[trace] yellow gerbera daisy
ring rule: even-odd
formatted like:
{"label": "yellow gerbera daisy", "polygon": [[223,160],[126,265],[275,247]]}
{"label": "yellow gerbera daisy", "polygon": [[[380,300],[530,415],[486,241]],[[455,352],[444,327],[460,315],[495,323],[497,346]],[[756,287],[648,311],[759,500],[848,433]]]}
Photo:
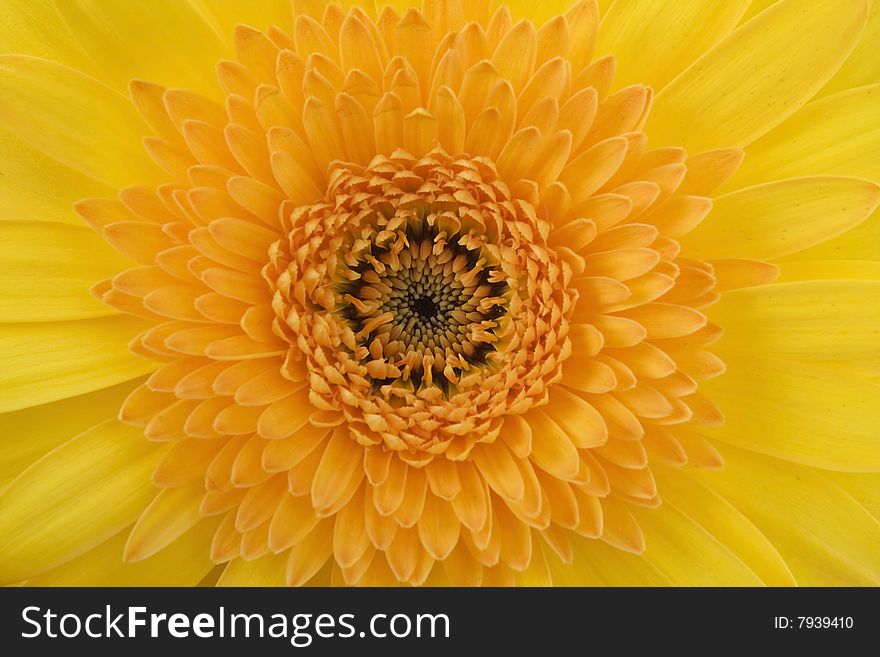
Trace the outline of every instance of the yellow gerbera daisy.
{"label": "yellow gerbera daisy", "polygon": [[880,216],[871,216],[880,201],[880,12],[866,0],[658,0],[346,2],[269,0],[4,0],[1,9],[0,100],[0,374],[3,450],[0,482],[0,581],[39,585],[350,584],[719,584],[880,584],[880,341]]}

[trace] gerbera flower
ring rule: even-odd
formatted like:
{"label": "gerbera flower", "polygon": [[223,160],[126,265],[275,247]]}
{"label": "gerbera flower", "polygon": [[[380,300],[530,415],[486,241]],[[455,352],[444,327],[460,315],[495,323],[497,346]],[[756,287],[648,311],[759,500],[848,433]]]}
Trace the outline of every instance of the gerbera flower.
{"label": "gerbera flower", "polygon": [[795,584],[880,584],[880,396],[878,218],[872,214],[880,201],[880,12],[865,0],[526,2],[333,3],[301,0],[154,0],[5,1],[1,18],[0,111],[2,434],[0,580],[33,584]]}

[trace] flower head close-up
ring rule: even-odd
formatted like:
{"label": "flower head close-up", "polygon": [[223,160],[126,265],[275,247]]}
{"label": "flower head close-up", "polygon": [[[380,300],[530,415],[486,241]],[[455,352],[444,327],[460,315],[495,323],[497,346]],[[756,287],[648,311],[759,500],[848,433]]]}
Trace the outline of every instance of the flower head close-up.
{"label": "flower head close-up", "polygon": [[299,0],[1,0],[0,19],[0,578],[3,584],[46,586],[342,585],[515,586],[827,586],[880,584],[880,130],[880,8],[866,0],[343,1]]}

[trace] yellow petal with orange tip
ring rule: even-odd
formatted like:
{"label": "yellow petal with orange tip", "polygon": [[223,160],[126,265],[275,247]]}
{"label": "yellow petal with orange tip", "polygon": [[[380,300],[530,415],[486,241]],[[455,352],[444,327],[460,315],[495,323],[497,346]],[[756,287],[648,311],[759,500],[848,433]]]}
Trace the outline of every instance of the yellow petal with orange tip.
{"label": "yellow petal with orange tip", "polygon": [[399,507],[403,500],[406,488],[406,481],[409,468],[403,461],[395,456],[391,456],[388,466],[388,473],[383,482],[373,486],[373,502],[378,513],[384,516],[389,516]]}
{"label": "yellow petal with orange tip", "polygon": [[617,385],[617,379],[613,370],[607,364],[595,359],[584,359],[575,370],[566,375],[563,386],[589,393],[600,394],[614,389]]}
{"label": "yellow petal with orange tip", "polygon": [[461,481],[461,491],[452,501],[453,508],[462,523],[470,530],[477,531],[484,527],[489,517],[489,496],[487,484],[482,480],[476,467],[471,462],[461,462],[459,466],[459,474]]}
{"label": "yellow petal with orange tip", "polygon": [[259,484],[248,489],[239,506],[236,518],[236,528],[242,532],[250,531],[270,520],[283,496],[287,495],[287,479],[283,474],[279,474]]}
{"label": "yellow petal with orange tip", "polygon": [[13,582],[47,571],[95,547],[134,521],[155,493],[148,477],[164,450],[143,440],[140,429],[125,426],[114,419],[96,426],[61,445],[28,468],[0,493],[0,523],[3,539],[2,581]]}
{"label": "yellow petal with orange tip", "polygon": [[319,522],[308,535],[290,549],[287,560],[286,577],[286,583],[290,586],[302,585],[316,574],[332,554],[333,548],[333,532],[334,518],[326,518]]}
{"label": "yellow petal with orange tip", "polygon": [[504,442],[497,442],[489,444],[479,444],[475,446],[471,453],[474,462],[480,473],[494,490],[503,497],[515,500],[522,499],[524,492],[523,480],[513,455]]}
{"label": "yellow petal with orange tip", "polygon": [[460,522],[449,502],[436,497],[430,493],[425,497],[425,504],[417,525],[418,534],[424,548],[434,559],[441,561],[446,558],[458,542],[460,530]]}
{"label": "yellow petal with orange tip", "polygon": [[559,176],[560,181],[567,186],[575,202],[586,199],[605,184],[617,170],[623,161],[628,145],[627,139],[620,137],[612,137],[591,146],[588,150],[571,161]]}
{"label": "yellow petal with orange tip", "polygon": [[530,564],[533,547],[531,528],[517,519],[504,502],[498,501],[493,506],[494,513],[493,520],[493,532],[497,532],[500,543],[500,558],[502,562],[514,570],[522,571]]}
{"label": "yellow petal with orange tip", "polygon": [[362,485],[353,496],[348,504],[342,508],[336,516],[334,528],[333,551],[337,564],[343,568],[349,568],[355,565],[371,546],[370,540],[366,531],[364,507],[365,493]]}
{"label": "yellow petal with orange tip", "polygon": [[[646,127],[654,144],[683,146],[693,152],[719,147],[745,146],[768,132],[805,103],[832,77],[855,45],[866,22],[868,3],[863,0],[819,0],[806,13],[800,0],[781,0],[752,20],[741,26],[720,43],[695,61],[659,93]],[[811,34],[814,38],[804,39],[802,34]],[[784,51],[787,55],[782,59],[777,53]]]}
{"label": "yellow petal with orange tip", "polygon": [[686,159],[687,173],[678,191],[682,194],[701,195],[709,195],[733,176],[737,171],[744,160],[745,154],[742,149],[730,148],[726,149],[717,149],[691,155]]}
{"label": "yellow petal with orange tip", "polygon": [[576,476],[580,468],[577,449],[567,433],[563,431],[557,423],[541,410],[533,410],[525,416],[533,431],[533,442],[531,460],[537,465],[549,473],[563,480],[569,480]]}
{"label": "yellow petal with orange tip", "polygon": [[234,486],[243,487],[256,486],[272,476],[261,468],[261,455],[268,441],[258,436],[245,436],[246,440],[234,457],[231,469],[228,473],[230,483]]}
{"label": "yellow petal with orange tip", "polygon": [[444,570],[452,586],[479,586],[482,581],[482,567],[480,563],[470,555],[463,542],[459,542],[446,559],[439,564]]}
{"label": "yellow petal with orange tip", "polygon": [[413,527],[421,516],[427,494],[427,479],[422,469],[409,466],[406,477],[405,488],[400,505],[393,511],[393,516],[399,525],[406,528]]}
{"label": "yellow petal with orange tip", "polygon": [[599,446],[607,441],[607,428],[601,414],[597,410],[581,397],[560,387],[552,390],[547,408],[550,416],[568,435],[575,446],[582,449],[586,449]]}
{"label": "yellow petal with orange tip", "polygon": [[654,92],[650,88],[643,85],[633,85],[613,94],[602,100],[598,107],[597,114],[584,143],[591,144],[614,137],[621,136],[644,142],[644,137],[635,131],[640,129],[649,111]]}
{"label": "yellow petal with orange tip", "polygon": [[295,496],[288,494],[282,498],[275,509],[270,524],[268,538],[268,545],[271,550],[277,553],[282,552],[302,540],[318,523],[320,519],[315,513],[308,496]]}
{"label": "yellow petal with orange tip", "polygon": [[363,450],[346,432],[337,430],[333,434],[326,446],[312,484],[311,494],[313,505],[318,513],[336,503],[340,496],[344,494],[349,483],[355,476],[358,471],[362,477],[363,472],[362,468]]}
{"label": "yellow petal with orange tip", "polygon": [[301,391],[269,405],[260,417],[257,426],[257,430],[263,438],[276,439],[285,438],[293,434],[307,423],[309,415],[314,411],[314,407],[309,403],[307,392]]}
{"label": "yellow petal with orange tip", "polygon": [[775,281],[780,276],[780,268],[776,265],[758,260],[736,258],[732,259],[716,259],[711,262],[716,279],[716,291],[724,291],[768,284]]}
{"label": "yellow petal with orange tip", "polygon": [[445,500],[452,500],[461,491],[461,481],[459,476],[457,464],[449,459],[443,458],[434,458],[425,467],[425,473],[432,493],[438,497]]}
{"label": "yellow petal with orange tip", "polygon": [[647,332],[649,338],[656,339],[671,338],[690,335],[706,325],[706,317],[701,313],[689,307],[681,305],[657,302],[620,312],[625,318],[636,321],[644,327]]}
{"label": "yellow petal with orange tip", "polygon": [[198,479],[201,486],[203,482],[205,472],[208,466],[225,444],[225,441],[209,441],[187,438],[175,442],[157,465],[152,474],[152,482],[161,488],[174,488]]}

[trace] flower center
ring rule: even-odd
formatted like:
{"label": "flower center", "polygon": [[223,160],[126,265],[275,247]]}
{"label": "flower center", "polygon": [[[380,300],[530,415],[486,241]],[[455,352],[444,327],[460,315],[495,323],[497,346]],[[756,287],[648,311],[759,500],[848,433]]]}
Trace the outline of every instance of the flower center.
{"label": "flower center", "polygon": [[465,455],[476,442],[493,442],[507,413],[522,413],[544,400],[547,385],[561,375],[561,364],[570,352],[567,321],[577,293],[567,288],[572,270],[545,244],[548,227],[527,201],[515,198],[489,161],[480,158],[456,160],[439,150],[417,160],[400,150],[390,157],[378,156],[366,167],[337,163],[323,203],[293,209],[285,220],[287,236],[273,246],[267,280],[275,276],[274,308],[293,346],[288,361],[302,360],[309,374],[311,400],[318,408],[343,412],[355,438],[366,444],[383,443],[420,461],[451,448]]}
{"label": "flower center", "polygon": [[423,216],[405,220],[405,228],[390,236],[386,226],[396,218],[380,216],[378,224],[369,228],[375,233],[368,246],[354,258],[357,264],[345,270],[338,292],[344,301],[339,313],[348,320],[360,343],[374,355],[380,353],[387,363],[383,378],[374,382],[378,386],[390,384],[397,375],[404,381],[412,381],[415,388],[433,384],[448,394],[450,385],[459,381],[464,371],[487,363],[487,354],[495,350],[500,317],[505,314],[508,286],[501,271],[490,265],[481,248],[476,248],[477,238],[466,231],[450,236],[434,227],[444,211],[430,207]]}

